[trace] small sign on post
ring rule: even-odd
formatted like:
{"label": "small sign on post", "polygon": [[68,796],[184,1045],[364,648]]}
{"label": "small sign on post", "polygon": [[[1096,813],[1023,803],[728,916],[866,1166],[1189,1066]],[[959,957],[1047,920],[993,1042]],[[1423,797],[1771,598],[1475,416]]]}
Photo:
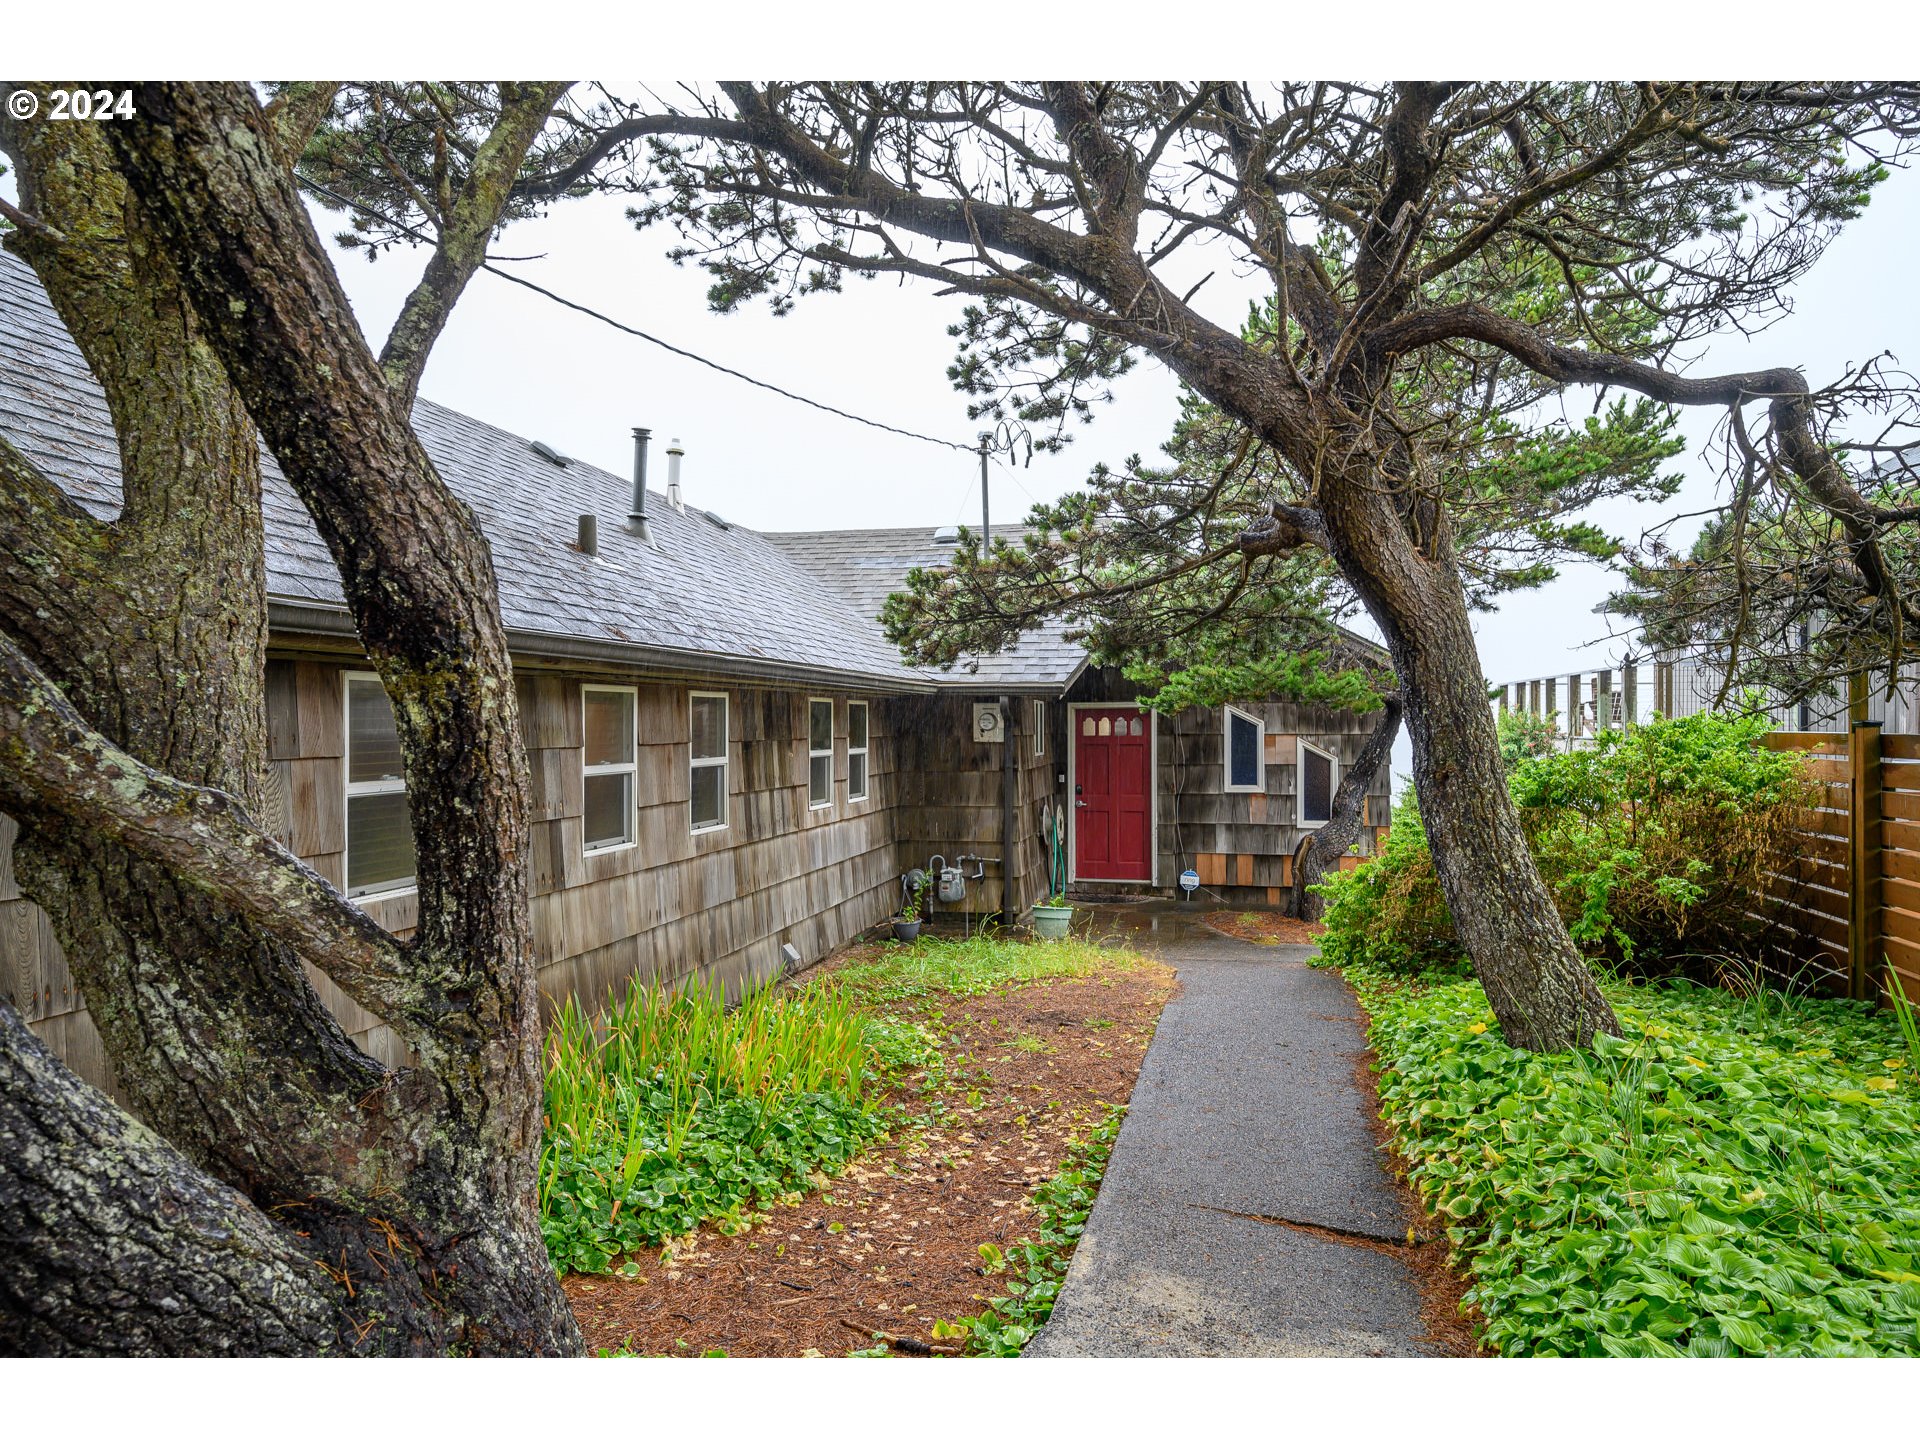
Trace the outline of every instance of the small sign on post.
{"label": "small sign on post", "polygon": [[1196,870],[1188,869],[1182,872],[1179,878],[1179,885],[1183,892],[1183,901],[1191,897],[1192,893],[1199,888],[1200,880]]}

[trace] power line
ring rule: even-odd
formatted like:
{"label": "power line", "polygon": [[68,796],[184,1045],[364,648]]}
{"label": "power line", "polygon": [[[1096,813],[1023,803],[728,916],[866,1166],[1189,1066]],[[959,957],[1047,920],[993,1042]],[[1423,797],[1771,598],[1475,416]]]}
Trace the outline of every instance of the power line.
{"label": "power line", "polygon": [[[499,267],[485,261],[480,268],[500,278],[530,290],[566,308],[588,316],[622,332],[646,341],[675,355],[796,402],[872,428],[946,448],[972,454],[977,453],[977,447],[934,437],[877,421],[788,390],[692,352]],[[420,243],[433,244],[432,239],[416,229],[302,176],[298,183],[324,197],[402,231]]]}

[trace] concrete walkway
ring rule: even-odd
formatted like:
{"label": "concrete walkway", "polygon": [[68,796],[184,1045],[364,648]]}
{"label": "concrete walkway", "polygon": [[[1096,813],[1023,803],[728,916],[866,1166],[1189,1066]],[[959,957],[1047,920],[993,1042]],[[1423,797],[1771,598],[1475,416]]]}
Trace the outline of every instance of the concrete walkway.
{"label": "concrete walkway", "polygon": [[[1421,1342],[1420,1295],[1409,1270],[1393,1253],[1342,1242],[1343,1234],[1401,1243],[1407,1224],[1398,1196],[1379,1162],[1352,1065],[1363,1047],[1356,1003],[1337,977],[1306,967],[1310,946],[1265,947],[1224,937],[1171,907],[1154,905],[1098,912],[1103,929],[1110,915],[1132,943],[1177,967],[1182,991],[1162,1015],[1088,1224],[1051,1319],[1025,1352],[1031,1356],[1415,1356],[1437,1353]],[[1307,1233],[1272,1220],[1315,1227],[1330,1234]]]}

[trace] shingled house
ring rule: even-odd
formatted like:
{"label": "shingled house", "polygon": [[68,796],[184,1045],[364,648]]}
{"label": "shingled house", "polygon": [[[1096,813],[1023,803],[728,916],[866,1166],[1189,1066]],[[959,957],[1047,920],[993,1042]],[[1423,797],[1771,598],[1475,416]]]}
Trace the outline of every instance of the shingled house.
{"label": "shingled house", "polygon": [[[965,906],[1018,919],[1044,893],[1046,816],[1063,807],[1074,886],[1087,894],[1169,892],[1187,867],[1226,904],[1278,904],[1303,834],[1325,819],[1339,775],[1371,731],[1373,716],[1277,703],[1154,716],[1116,675],[1093,668],[1056,625],[943,673],[906,667],[875,620],[881,602],[913,566],[944,562],[956,537],[929,529],[762,535],[683,501],[673,446],[666,494],[644,490],[645,536],[625,524],[636,487],[622,478],[422,399],[414,426],[445,479],[473,508],[493,548],[533,783],[532,918],[544,995],[598,998],[634,972],[674,978],[701,971],[734,987],[818,958],[887,917],[899,903],[901,874],[938,856],[974,875]],[[268,822],[288,846],[385,926],[403,933],[415,923],[412,836],[390,709],[360,650],[329,554],[269,456],[264,466],[271,630],[267,683],[272,770]],[[118,448],[104,398],[29,268],[0,253],[0,433],[96,516],[118,512]],[[111,1084],[103,1054],[41,911],[18,894],[10,869],[13,823],[0,816],[0,994],[84,1076]],[[316,984],[349,1033],[383,1061],[401,1059],[386,1029],[316,974]],[[1384,826],[1388,776],[1380,775],[1367,820]]]}

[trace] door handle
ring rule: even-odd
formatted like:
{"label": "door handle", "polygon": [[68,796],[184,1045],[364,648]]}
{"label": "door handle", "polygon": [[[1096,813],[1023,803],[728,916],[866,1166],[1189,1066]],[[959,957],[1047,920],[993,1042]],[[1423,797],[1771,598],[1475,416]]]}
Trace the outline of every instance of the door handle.
{"label": "door handle", "polygon": [[1077,808],[1088,808],[1089,802],[1082,800],[1077,800],[1076,803]]}

